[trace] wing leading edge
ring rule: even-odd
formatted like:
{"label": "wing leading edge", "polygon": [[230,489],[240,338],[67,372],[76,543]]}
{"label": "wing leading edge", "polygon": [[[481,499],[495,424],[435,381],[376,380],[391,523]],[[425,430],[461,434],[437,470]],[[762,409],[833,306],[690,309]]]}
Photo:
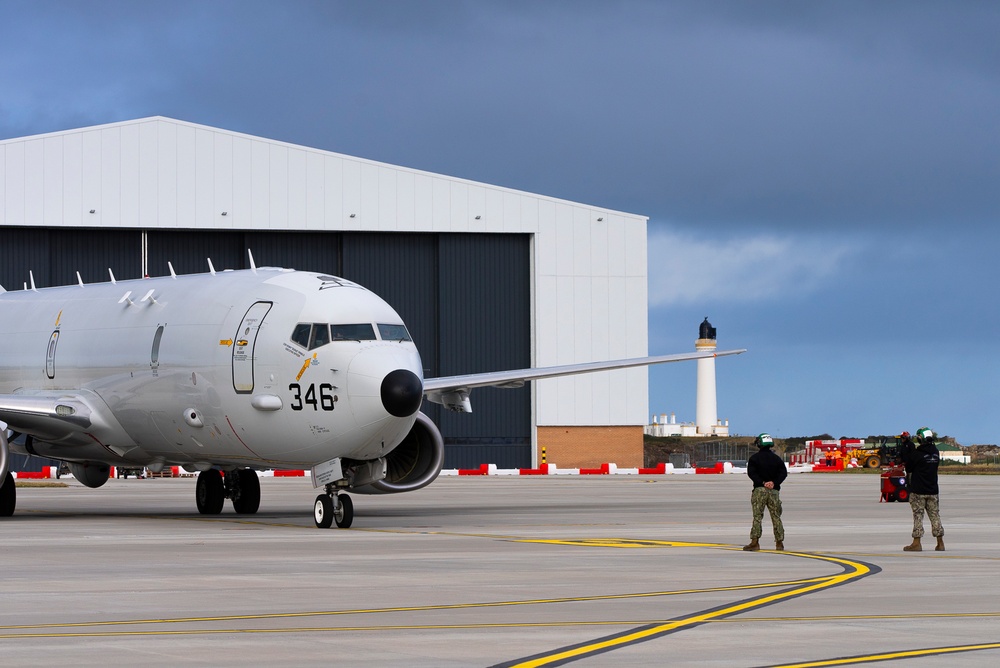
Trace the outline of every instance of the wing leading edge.
{"label": "wing leading edge", "polygon": [[129,440],[120,425],[103,402],[91,392],[79,390],[71,393],[64,392],[9,395],[0,395],[0,421],[5,422],[11,430],[29,434],[42,441],[67,445],[83,445],[107,439],[123,442]]}
{"label": "wing leading edge", "polygon": [[473,388],[490,386],[508,388],[522,387],[526,381],[601,371],[627,368],[682,361],[742,354],[746,349],[735,350],[685,353],[598,362],[462,375],[425,379],[423,386],[425,396],[429,401],[441,404],[451,410],[459,412],[471,412],[470,393]]}

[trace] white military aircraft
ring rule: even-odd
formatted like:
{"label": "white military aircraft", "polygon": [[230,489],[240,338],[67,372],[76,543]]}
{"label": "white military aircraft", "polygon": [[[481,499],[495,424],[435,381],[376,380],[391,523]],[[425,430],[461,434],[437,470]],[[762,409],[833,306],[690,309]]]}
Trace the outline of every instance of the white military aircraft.
{"label": "white military aircraft", "polygon": [[37,290],[33,282],[22,291],[0,291],[0,423],[0,508],[0,516],[12,516],[16,503],[15,483],[8,469],[8,449],[67,462],[76,480],[94,489],[107,482],[111,466],[146,467],[155,473],[172,464],[197,472],[196,503],[201,514],[219,514],[227,497],[237,513],[255,514],[261,501],[257,469],[311,469],[314,487],[323,488],[313,507],[316,527],[351,526],[354,504],[346,493],[397,493],[420,489],[435,480],[443,465],[444,445],[436,425],[419,410],[424,397],[456,411],[471,412],[469,393],[477,386],[520,387],[526,380],[740,353],[744,350],[671,355],[425,379],[419,354],[400,316],[378,296],[356,283],[330,275],[255,266],[250,256],[251,269],[216,272],[209,260],[210,273],[153,278],[85,284]]}

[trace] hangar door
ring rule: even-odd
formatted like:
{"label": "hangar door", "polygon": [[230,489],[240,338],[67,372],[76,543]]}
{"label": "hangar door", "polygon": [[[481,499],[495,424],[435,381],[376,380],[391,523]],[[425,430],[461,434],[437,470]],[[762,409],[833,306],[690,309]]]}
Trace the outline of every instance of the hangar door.
{"label": "hangar door", "polygon": [[[340,275],[366,286],[384,298],[400,313],[421,353],[426,377],[530,367],[530,236],[521,234],[469,234],[318,232],[279,232],[107,229],[57,229],[0,227],[0,283],[8,290],[21,288],[32,271],[37,288],[77,283],[76,270],[85,282],[107,282],[109,267],[118,280],[169,274],[168,260],[179,274],[208,272],[207,257],[217,270],[248,268],[247,249],[252,250],[257,266],[281,266]],[[479,388],[472,393],[473,414],[456,414],[426,402],[423,409],[439,426],[446,443],[445,467],[468,468],[491,462],[505,469],[531,465],[531,384],[519,389]]]}
{"label": "hangar door", "polygon": [[[252,250],[257,266],[278,266],[336,274],[360,283],[381,296],[400,313],[420,351],[426,377],[530,367],[530,236],[514,234],[478,234],[309,232],[148,231],[148,263],[150,275],[166,275],[168,259],[178,273],[207,272],[206,257],[211,257],[216,270],[248,268],[246,249]],[[425,401],[422,410],[438,424],[446,443],[445,467],[469,468],[492,462],[503,468],[531,466],[531,384],[519,389],[479,388],[472,393],[473,414],[457,414]]]}

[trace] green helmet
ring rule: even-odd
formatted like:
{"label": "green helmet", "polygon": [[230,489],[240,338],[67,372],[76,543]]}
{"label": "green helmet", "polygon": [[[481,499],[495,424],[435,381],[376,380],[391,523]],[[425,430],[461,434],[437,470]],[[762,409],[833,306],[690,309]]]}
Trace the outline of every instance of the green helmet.
{"label": "green helmet", "polygon": [[926,427],[922,427],[917,430],[916,434],[918,441],[923,444],[929,443],[933,443],[935,438],[934,432],[930,429]]}
{"label": "green helmet", "polygon": [[759,448],[768,448],[773,447],[774,443],[772,438],[769,434],[765,433],[761,433],[756,437],[755,441],[755,445]]}

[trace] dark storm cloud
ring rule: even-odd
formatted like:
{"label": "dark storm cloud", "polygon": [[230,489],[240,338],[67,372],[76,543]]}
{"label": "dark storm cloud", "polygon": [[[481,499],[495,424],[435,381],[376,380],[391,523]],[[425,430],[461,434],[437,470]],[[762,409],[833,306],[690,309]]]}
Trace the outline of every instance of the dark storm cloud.
{"label": "dark storm cloud", "polygon": [[[1000,211],[1000,6],[993,2],[865,1],[559,2],[33,1],[0,0],[0,139],[159,115],[650,216],[650,352],[689,350],[696,325],[708,314],[728,345],[751,348],[749,354],[720,364],[720,406],[736,404],[733,428],[746,434],[783,428],[782,435],[841,429],[860,436],[932,420],[970,442],[996,442],[990,406],[996,403],[1000,355],[977,349],[973,366],[964,353],[1000,326],[1000,312],[991,301]],[[663,411],[659,377],[677,378],[685,369],[652,370],[651,410]]]}
{"label": "dark storm cloud", "polygon": [[[707,222],[780,226],[927,224],[946,216],[963,223],[991,222],[1000,210],[998,152],[1000,92],[997,39],[1000,9],[988,3],[650,3],[296,2],[86,3],[5,3],[4,88],[16,90],[0,108],[3,136],[158,114],[583,201],[602,191],[601,203],[689,226]],[[27,48],[42,35],[53,42],[50,49]],[[18,100],[30,104],[30,117],[13,109]],[[69,105],[54,97],[71,91]]]}

